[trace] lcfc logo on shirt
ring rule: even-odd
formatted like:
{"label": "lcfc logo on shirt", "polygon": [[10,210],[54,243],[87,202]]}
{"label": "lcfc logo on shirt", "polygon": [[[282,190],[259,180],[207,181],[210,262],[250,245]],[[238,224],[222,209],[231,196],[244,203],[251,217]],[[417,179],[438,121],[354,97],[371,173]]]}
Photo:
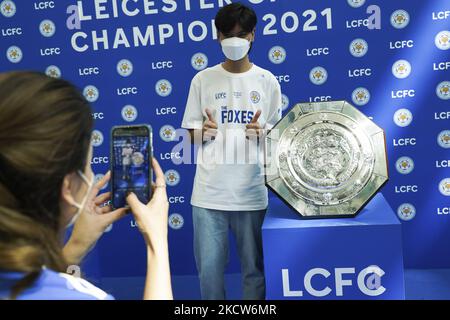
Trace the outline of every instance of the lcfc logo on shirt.
{"label": "lcfc logo on shirt", "polygon": [[22,60],[23,56],[22,51],[19,47],[15,46],[12,46],[7,49],[6,55],[8,59],[11,63],[18,63]]}
{"label": "lcfc logo on shirt", "polygon": [[83,91],[83,94],[85,97],[89,102],[96,102],[99,96],[99,91],[96,87],[92,85],[89,85],[85,87]]}
{"label": "lcfc logo on shirt", "polygon": [[284,111],[288,109],[289,105],[290,101],[289,103],[289,98],[284,94],[282,94],[282,111]]}
{"label": "lcfc logo on shirt", "polygon": [[439,191],[440,191],[442,195],[446,196],[450,196],[450,178],[446,178],[442,180],[441,181],[439,184]]}
{"label": "lcfc logo on shirt", "polygon": [[51,37],[55,34],[56,28],[55,24],[50,20],[43,20],[40,24],[39,29],[41,33],[44,37]]}
{"label": "lcfc logo on shirt", "polygon": [[352,100],[356,105],[361,106],[365,105],[369,102],[370,98],[370,94],[368,90],[366,88],[360,87],[359,87],[352,92]]}
{"label": "lcfc logo on shirt", "polygon": [[363,4],[364,6],[365,0],[347,0],[348,3],[351,7],[356,8],[361,7]]}
{"label": "lcfc logo on shirt", "polygon": [[134,106],[130,105],[127,105],[123,107],[121,113],[123,119],[128,122],[132,122],[135,121],[138,115],[138,111],[137,110]]}
{"label": "lcfc logo on shirt", "polygon": [[184,219],[181,215],[177,213],[174,213],[170,215],[168,221],[169,219],[169,225],[172,229],[177,230],[182,228],[184,224]]}
{"label": "lcfc logo on shirt", "polygon": [[208,59],[206,55],[202,53],[197,53],[193,55],[191,59],[191,64],[194,69],[198,71],[204,70],[208,65]]}
{"label": "lcfc logo on shirt", "polygon": [[175,170],[169,170],[165,172],[165,176],[166,184],[170,186],[175,186],[179,184],[180,180],[180,174]]}
{"label": "lcfc logo on shirt", "polygon": [[259,93],[256,91],[251,91],[250,94],[250,99],[253,104],[256,104],[260,102],[260,98],[261,98]]}
{"label": "lcfc logo on shirt", "polygon": [[440,83],[439,83],[436,89],[436,93],[439,98],[445,100],[446,100],[450,99],[450,82],[448,81],[444,81]]}
{"label": "lcfc logo on shirt", "polygon": [[406,60],[399,60],[395,62],[392,67],[392,72],[395,77],[399,79],[403,79],[408,77],[410,75],[411,71],[411,64]]}
{"label": "lcfc logo on shirt", "polygon": [[410,19],[410,17],[407,11],[403,10],[397,10],[393,12],[390,19],[391,20],[391,24],[394,28],[401,29],[405,28],[409,23]]}
{"label": "lcfc logo on shirt", "polygon": [[156,92],[159,96],[166,97],[170,95],[172,91],[172,87],[171,83],[167,80],[165,79],[161,79],[156,83],[155,88]]}
{"label": "lcfc logo on shirt", "polygon": [[416,214],[416,210],[414,206],[412,204],[408,203],[404,203],[400,205],[397,210],[397,214],[400,219],[404,221],[408,221],[412,220],[415,216]]}
{"label": "lcfc logo on shirt", "polygon": [[126,59],[123,59],[119,61],[117,65],[117,73],[123,77],[127,77],[131,75],[133,71],[133,65],[130,61]]}
{"label": "lcfc logo on shirt", "polygon": [[445,130],[440,132],[437,139],[438,143],[442,148],[446,148],[446,149],[450,148],[450,130]]}
{"label": "lcfc logo on shirt", "polygon": [[442,31],[438,33],[435,38],[435,44],[437,47],[438,48],[442,50],[448,50],[450,47],[450,32],[448,31]]}
{"label": "lcfc logo on shirt", "polygon": [[405,127],[410,125],[413,119],[413,116],[410,110],[402,108],[402,109],[397,110],[394,114],[394,115],[393,119],[395,124],[400,127]]}
{"label": "lcfc logo on shirt", "polygon": [[363,57],[368,51],[368,46],[367,42],[363,39],[356,39],[352,41],[349,47],[350,53],[355,57]]}
{"label": "lcfc logo on shirt", "polygon": [[327,78],[328,78],[328,74],[325,68],[318,66],[312,69],[309,76],[312,83],[316,85],[321,85],[326,82]]}
{"label": "lcfc logo on shirt", "polygon": [[273,46],[269,51],[269,59],[272,63],[276,64],[280,64],[284,62],[286,58],[286,51],[283,47],[279,46]]}
{"label": "lcfc logo on shirt", "polygon": [[46,68],[45,73],[48,76],[54,78],[60,78],[61,76],[61,71],[58,67],[54,65],[51,65]]}
{"label": "lcfc logo on shirt", "polygon": [[408,174],[413,171],[414,167],[414,162],[411,158],[407,157],[400,157],[396,162],[396,168],[399,173],[404,174]]}
{"label": "lcfc logo on shirt", "polygon": [[94,130],[92,133],[91,138],[91,142],[94,147],[97,147],[103,144],[104,138],[102,132],[98,130]]}
{"label": "lcfc logo on shirt", "polygon": [[221,100],[226,99],[227,95],[226,92],[219,92],[221,93],[216,93],[215,96],[215,100]]}
{"label": "lcfc logo on shirt", "polygon": [[163,141],[168,142],[174,141],[176,136],[176,131],[174,127],[170,125],[166,125],[162,126],[159,133],[160,133],[160,136]]}
{"label": "lcfc logo on shirt", "polygon": [[15,15],[16,11],[16,7],[14,2],[9,0],[5,0],[0,3],[0,11],[4,17],[10,18],[11,17]]}

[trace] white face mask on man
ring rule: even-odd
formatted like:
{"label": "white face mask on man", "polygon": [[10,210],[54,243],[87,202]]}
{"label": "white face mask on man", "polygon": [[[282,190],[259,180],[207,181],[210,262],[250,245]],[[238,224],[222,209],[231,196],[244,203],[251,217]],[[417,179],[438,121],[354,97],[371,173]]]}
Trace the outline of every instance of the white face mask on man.
{"label": "white face mask on man", "polygon": [[90,193],[93,187],[94,183],[94,179],[89,180],[84,174],[84,173],[79,170],[77,172],[78,174],[88,186],[88,189],[81,203],[74,202],[72,205],[78,208],[77,212],[75,214],[67,225],[66,228],[67,229],[74,225],[74,224],[83,210],[85,206]]}
{"label": "white face mask on man", "polygon": [[237,61],[242,59],[247,55],[250,48],[250,42],[249,40],[237,37],[230,37],[232,38],[227,38],[221,41],[222,50],[227,59],[234,61]]}

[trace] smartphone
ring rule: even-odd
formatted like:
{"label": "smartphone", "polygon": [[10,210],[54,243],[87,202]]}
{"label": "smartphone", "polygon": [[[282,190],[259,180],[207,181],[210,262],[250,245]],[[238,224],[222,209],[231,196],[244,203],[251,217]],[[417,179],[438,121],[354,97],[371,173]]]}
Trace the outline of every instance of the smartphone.
{"label": "smartphone", "polygon": [[135,193],[141,202],[146,204],[150,201],[152,189],[151,187],[152,177],[152,169],[151,162],[153,155],[152,130],[151,126],[147,125],[133,125],[131,126],[114,126],[111,131],[111,153],[110,157],[111,169],[111,191],[112,207],[115,209],[125,207],[129,207],[126,201],[126,197],[130,191]]}

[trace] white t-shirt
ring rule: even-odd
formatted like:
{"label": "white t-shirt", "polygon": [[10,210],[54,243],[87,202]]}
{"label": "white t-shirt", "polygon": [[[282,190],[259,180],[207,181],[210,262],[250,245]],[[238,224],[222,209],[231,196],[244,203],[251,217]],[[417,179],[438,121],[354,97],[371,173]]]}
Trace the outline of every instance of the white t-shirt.
{"label": "white t-shirt", "polygon": [[253,64],[249,71],[242,73],[230,73],[219,64],[200,72],[192,79],[189,95],[183,120],[182,127],[188,129],[202,129],[203,123],[207,117],[205,109],[209,108],[218,126],[217,137],[212,141],[207,142],[199,147],[196,159],[197,166],[191,202],[192,205],[204,208],[229,211],[242,211],[261,210],[266,208],[268,203],[267,192],[264,182],[264,141],[258,142],[254,139],[246,139],[246,124],[250,123],[257,111],[262,110],[258,121],[262,128],[269,129],[275,125],[281,118],[282,102],[280,85],[273,74]]}

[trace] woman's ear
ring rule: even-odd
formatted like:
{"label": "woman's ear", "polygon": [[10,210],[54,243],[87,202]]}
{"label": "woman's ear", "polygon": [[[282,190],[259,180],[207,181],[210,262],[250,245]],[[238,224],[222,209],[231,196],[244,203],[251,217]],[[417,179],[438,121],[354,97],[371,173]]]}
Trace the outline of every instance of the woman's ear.
{"label": "woman's ear", "polygon": [[72,173],[73,174],[68,174],[64,177],[63,182],[61,188],[61,201],[71,206],[76,202],[73,195],[74,183],[74,174]]}

